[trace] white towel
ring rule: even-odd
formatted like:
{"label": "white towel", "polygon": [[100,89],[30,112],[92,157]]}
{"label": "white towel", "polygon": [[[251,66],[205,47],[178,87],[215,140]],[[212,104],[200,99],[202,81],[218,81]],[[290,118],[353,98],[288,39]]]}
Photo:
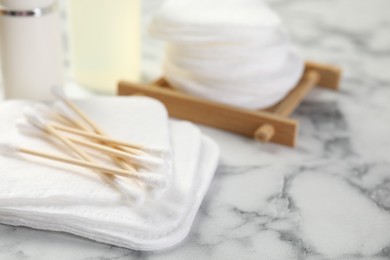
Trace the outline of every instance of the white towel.
{"label": "white towel", "polygon": [[[34,171],[35,166],[46,172],[46,176],[42,175],[31,178],[29,182],[17,181],[8,181],[16,171],[21,176],[28,171],[24,168],[12,172],[5,166],[0,172],[2,178],[6,180],[11,189],[15,189],[19,192],[10,196],[4,191],[0,196],[0,222],[13,225],[23,225],[41,229],[64,231],[87,237],[99,241],[133,249],[146,250],[154,250],[169,247],[181,241],[189,231],[191,224],[211,180],[218,161],[218,148],[214,142],[208,138],[201,135],[198,129],[190,123],[174,121],[170,123],[173,151],[173,159],[174,171],[172,178],[172,183],[159,199],[148,199],[142,206],[132,207],[120,203],[120,198],[115,193],[93,178],[86,178],[80,174],[68,174],[63,170],[47,168],[35,165],[29,165],[29,170]],[[132,131],[136,132],[137,125],[132,119],[131,113],[138,113],[139,124],[146,120],[154,120],[161,123],[163,118],[157,118],[164,114],[160,110],[166,111],[161,107],[155,110],[157,102],[147,98],[125,98],[127,104],[116,105],[103,99],[79,102],[79,105],[100,125],[107,124],[106,132],[115,133],[114,137],[128,140],[133,139]],[[45,185],[40,184],[42,178],[56,175],[66,182],[62,185],[53,190],[50,182]],[[7,114],[5,107],[11,108],[15,111],[22,105],[5,103],[0,110],[0,123],[3,114]],[[70,193],[67,186],[68,178],[79,184],[80,191],[71,187]],[[133,100],[137,103],[143,103],[143,109],[151,108],[146,113],[142,110],[134,110]],[[98,189],[85,200],[85,194],[81,189],[91,190]],[[11,165],[15,159],[0,157],[6,164]],[[46,197],[36,191],[35,184],[44,189]],[[13,129],[7,122],[0,131],[1,137],[4,129]],[[148,135],[158,131],[158,127],[142,134]],[[123,131],[124,125],[135,128],[130,131]],[[26,201],[33,202],[36,196],[38,202],[30,206]],[[104,110],[109,103],[111,113]],[[146,118],[140,114],[148,114],[150,118]],[[140,137],[140,139],[149,140],[149,137]],[[115,119],[116,113],[121,115]],[[20,188],[22,184],[25,192]],[[123,111],[129,111],[127,115]],[[122,130],[116,129],[120,126]]]}
{"label": "white towel", "polygon": [[[68,185],[67,196],[62,196],[60,200],[79,201],[81,197],[86,201],[92,199],[96,202],[100,198],[102,202],[110,203],[121,200],[122,196],[120,192],[112,193],[112,187],[102,182],[100,177],[88,170],[31,157],[28,161],[17,158],[0,156],[0,172],[16,172],[20,174],[12,174],[0,182],[0,198],[12,197],[13,199],[28,200],[24,195],[31,195],[35,204],[41,199],[53,198],[57,201],[59,196],[56,192],[64,185]],[[147,146],[157,146],[170,150],[170,145],[167,113],[165,107],[159,102],[149,98],[143,97],[126,98],[122,97],[105,97],[76,102],[81,109],[86,113],[110,136],[121,138]],[[54,153],[62,156],[64,152],[58,147],[49,143],[44,139],[33,138],[20,134],[15,127],[15,120],[23,116],[22,108],[31,103],[19,101],[1,103],[0,118],[0,139],[16,143],[28,147],[36,147],[43,151]],[[29,194],[25,192],[31,181],[36,179],[40,180]],[[85,187],[80,179],[88,180],[96,185]],[[55,170],[57,174],[51,173]],[[14,187],[15,183],[19,184]]]}

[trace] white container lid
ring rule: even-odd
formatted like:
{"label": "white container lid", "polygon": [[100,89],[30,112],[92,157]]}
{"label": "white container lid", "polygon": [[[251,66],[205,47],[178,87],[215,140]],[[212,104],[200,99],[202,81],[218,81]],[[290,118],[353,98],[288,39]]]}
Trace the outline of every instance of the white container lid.
{"label": "white container lid", "polygon": [[0,5],[2,5],[5,9],[14,10],[30,10],[36,8],[44,8],[49,6],[53,4],[57,0],[0,0]]}

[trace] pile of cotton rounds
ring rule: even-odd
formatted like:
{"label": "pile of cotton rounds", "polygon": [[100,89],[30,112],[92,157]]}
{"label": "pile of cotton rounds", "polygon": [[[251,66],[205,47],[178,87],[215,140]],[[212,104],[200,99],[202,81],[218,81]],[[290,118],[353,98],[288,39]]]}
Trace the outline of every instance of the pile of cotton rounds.
{"label": "pile of cotton rounds", "polygon": [[165,79],[175,88],[192,95],[227,104],[252,109],[259,109],[268,107],[280,101],[294,87],[301,77],[304,66],[303,60],[296,53],[278,16],[260,0],[167,0],[156,13],[150,27],[151,34],[167,42],[163,70]]}

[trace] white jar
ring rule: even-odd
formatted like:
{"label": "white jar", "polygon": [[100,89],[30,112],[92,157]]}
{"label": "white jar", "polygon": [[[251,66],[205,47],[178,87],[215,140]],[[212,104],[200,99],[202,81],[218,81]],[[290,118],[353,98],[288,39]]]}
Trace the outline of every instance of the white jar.
{"label": "white jar", "polygon": [[4,86],[6,99],[28,99],[41,100],[50,98],[50,88],[54,85],[59,85],[63,83],[63,63],[60,19],[59,18],[57,2],[54,0],[0,0],[0,44]]}
{"label": "white jar", "polygon": [[76,82],[82,85],[102,93],[115,94],[118,81],[123,80],[138,81],[140,74],[141,46],[140,13],[140,0],[71,0],[68,2],[69,8],[69,18],[70,26],[69,30],[71,66],[71,73]]}

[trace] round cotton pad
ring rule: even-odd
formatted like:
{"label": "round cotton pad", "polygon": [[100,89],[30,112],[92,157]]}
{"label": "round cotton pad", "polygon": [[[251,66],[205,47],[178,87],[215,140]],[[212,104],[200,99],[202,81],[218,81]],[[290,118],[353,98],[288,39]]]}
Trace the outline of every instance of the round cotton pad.
{"label": "round cotton pad", "polygon": [[153,35],[168,42],[165,53],[165,60],[163,66],[164,75],[169,83],[174,87],[184,92],[207,99],[235,106],[254,109],[265,108],[274,104],[288,94],[300,78],[303,71],[304,63],[292,46],[287,32],[282,25],[278,16],[261,1],[255,0],[197,0],[167,0],[156,14],[150,28]]}
{"label": "round cotton pad", "polygon": [[285,96],[297,83],[302,73],[304,65],[302,61],[298,56],[291,53],[288,57],[286,62],[282,64],[278,71],[271,73],[262,74],[260,70],[256,77],[240,77],[227,79],[223,78],[206,78],[195,74],[191,71],[186,70],[167,62],[164,67],[164,71],[166,78],[170,84],[178,89],[193,95],[228,104],[243,107],[257,109],[265,108],[275,103]]}
{"label": "round cotton pad", "polygon": [[273,26],[280,23],[279,17],[266,6],[262,1],[256,0],[227,0],[221,1],[199,0],[167,0],[156,13],[154,20],[164,27],[185,28],[189,26],[202,28],[211,26],[220,27],[241,26],[245,27],[262,26]]}

